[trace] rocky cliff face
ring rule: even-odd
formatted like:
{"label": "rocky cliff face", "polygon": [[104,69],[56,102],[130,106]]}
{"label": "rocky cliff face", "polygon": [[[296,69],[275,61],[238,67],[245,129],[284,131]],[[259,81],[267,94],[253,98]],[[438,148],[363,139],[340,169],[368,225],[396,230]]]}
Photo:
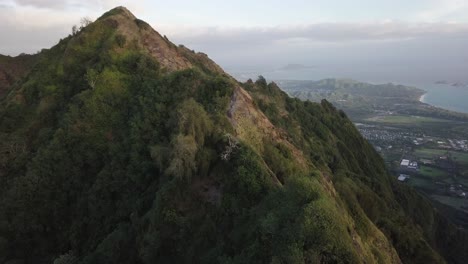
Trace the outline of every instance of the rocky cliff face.
{"label": "rocky cliff face", "polygon": [[145,22],[136,18],[129,10],[124,7],[117,7],[102,16],[97,22],[111,25],[116,28],[116,33],[124,37],[126,42],[139,46],[151,55],[161,66],[169,71],[176,71],[191,68],[196,64],[201,64],[212,71],[222,73],[222,69],[212,61],[204,53],[195,53],[182,46],[177,46],[169,41],[166,37],[161,35]]}

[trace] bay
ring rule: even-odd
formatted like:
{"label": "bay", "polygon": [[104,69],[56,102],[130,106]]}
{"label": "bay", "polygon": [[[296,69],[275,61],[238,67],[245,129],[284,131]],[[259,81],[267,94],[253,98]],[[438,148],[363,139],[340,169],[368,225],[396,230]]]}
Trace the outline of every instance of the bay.
{"label": "bay", "polygon": [[468,113],[468,87],[455,87],[451,85],[431,84],[427,84],[420,88],[425,90],[428,92],[421,99],[422,102],[435,106],[446,109],[450,110],[464,113]]}
{"label": "bay", "polygon": [[348,69],[332,67],[307,68],[291,70],[268,69],[240,71],[233,70],[229,71],[232,75],[240,81],[244,81],[250,78],[254,80],[260,75],[264,76],[268,81],[289,80],[318,80],[328,78],[342,78],[353,79],[357,81],[375,84],[390,83],[399,84],[416,87],[428,92],[421,97],[421,101],[428,104],[445,109],[458,112],[468,113],[468,85],[454,86],[452,84],[457,82],[461,82],[468,84],[467,80],[451,80],[446,83],[437,83],[437,79],[429,78],[423,74],[409,71],[393,71],[377,70],[370,71],[355,69]]}

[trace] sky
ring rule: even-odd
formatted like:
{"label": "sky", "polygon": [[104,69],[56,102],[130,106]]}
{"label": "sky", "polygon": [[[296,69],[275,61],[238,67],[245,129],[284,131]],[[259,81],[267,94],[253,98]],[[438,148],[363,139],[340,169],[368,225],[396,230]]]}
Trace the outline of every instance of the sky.
{"label": "sky", "polygon": [[335,77],[347,77],[372,81],[393,81],[408,82],[437,79],[468,80],[468,9],[468,0],[297,0],[256,0],[217,1],[211,0],[187,1],[135,0],[131,1],[107,0],[0,0],[0,53],[14,56],[20,53],[34,53],[44,48],[49,48],[71,32],[71,28],[84,16],[94,19],[115,6],[125,6],[138,17],[146,21],[176,44],[183,44],[192,49],[206,53],[228,71],[240,74],[244,72],[271,72],[288,64],[301,64],[317,70],[310,72],[310,78]]}

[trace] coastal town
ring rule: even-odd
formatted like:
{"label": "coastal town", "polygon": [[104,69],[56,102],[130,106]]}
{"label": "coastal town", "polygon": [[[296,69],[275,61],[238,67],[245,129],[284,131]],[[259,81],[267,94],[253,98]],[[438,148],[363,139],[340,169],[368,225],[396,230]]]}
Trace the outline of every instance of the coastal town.
{"label": "coastal town", "polygon": [[406,184],[414,187],[440,206],[440,210],[445,211],[460,228],[468,229],[468,182],[467,178],[468,174],[468,138],[446,138],[427,135],[421,132],[409,131],[399,128],[387,127],[371,124],[355,123],[356,126],[362,134],[384,158],[391,172],[401,184]]}
{"label": "coastal town", "polygon": [[385,129],[372,125],[368,125],[357,123],[356,126],[363,137],[373,144],[379,152],[382,148],[392,148],[394,143],[396,142],[418,146],[426,144],[436,144],[438,148],[449,150],[454,150],[468,152],[468,139],[451,139],[429,136],[419,133],[407,132],[399,130]]}
{"label": "coastal town", "polygon": [[365,139],[371,142],[376,148],[379,151],[385,148],[391,149],[396,142],[401,144],[419,146],[426,144],[438,145],[436,146],[441,149],[461,151],[468,152],[468,139],[452,139],[430,136],[420,133],[411,132],[393,128],[376,126],[377,125],[370,125],[359,123],[355,123],[356,126]]}

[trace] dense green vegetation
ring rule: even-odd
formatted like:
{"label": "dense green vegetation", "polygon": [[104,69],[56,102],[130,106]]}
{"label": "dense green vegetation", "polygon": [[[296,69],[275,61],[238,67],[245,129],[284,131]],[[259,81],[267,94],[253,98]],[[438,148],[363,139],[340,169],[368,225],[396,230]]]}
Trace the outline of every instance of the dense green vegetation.
{"label": "dense green vegetation", "polygon": [[[0,262],[15,261],[26,263],[376,263],[442,263],[444,259],[453,263],[462,263],[467,257],[467,235],[454,227],[432,209],[431,205],[411,189],[399,185],[387,174],[383,161],[370,145],[363,139],[344,113],[325,101],[320,104],[290,98],[273,83],[268,84],[264,78],[241,84],[254,98],[252,111],[260,115],[259,107],[277,129],[284,131],[283,142],[277,138],[255,138],[256,142],[236,137],[237,129],[252,130],[256,128],[234,124],[227,114],[233,99],[232,94],[241,85],[223,73],[208,59],[174,46],[194,66],[171,71],[150,55],[143,42],[121,33],[120,27],[126,10],[118,7],[40,55],[40,61],[0,104]],[[125,22],[148,28],[146,23],[134,19]]]}
{"label": "dense green vegetation", "polygon": [[[468,229],[468,203],[463,194],[468,192],[468,159],[466,154],[468,150],[466,146],[468,130],[467,114],[453,112],[422,103],[418,99],[423,93],[420,89],[390,84],[375,85],[357,82],[352,80],[328,79],[320,81],[280,81],[280,86],[291,95],[304,99],[318,102],[321,98],[325,98],[333,103],[337,107],[343,109],[356,124],[361,132],[375,147],[385,160],[392,174],[397,177],[401,174],[408,174],[412,177],[406,183],[414,187],[433,202],[434,206],[460,228]],[[409,159],[429,166],[421,166],[419,170],[408,170],[400,166],[401,159]],[[461,200],[458,202],[443,202],[436,197],[445,197],[444,201]],[[465,206],[458,206],[460,202]]]}
{"label": "dense green vegetation", "polygon": [[37,61],[39,55],[31,55],[21,54],[21,55],[14,57],[0,55],[0,99],[2,99],[9,91],[13,85],[28,73],[33,66]]}
{"label": "dense green vegetation", "polygon": [[[445,253],[449,261],[457,262],[453,257],[462,255],[461,247],[457,249],[445,246],[447,242],[454,243],[446,240],[445,231],[459,233],[457,239],[463,236],[465,241],[467,236],[453,227],[439,227],[439,222],[446,223],[446,219],[431,210],[431,205],[413,191],[395,182],[395,179],[387,176],[383,163],[370,145],[365,142],[343,112],[336,110],[328,101],[322,101],[321,107],[314,103],[304,102],[287,97],[274,83],[265,86],[258,82],[254,85],[247,83],[246,88],[253,93],[257,103],[272,121],[279,120],[275,123],[293,135],[302,135],[293,139],[301,139],[297,144],[306,152],[312,150],[311,157],[321,169],[326,171],[330,170],[335,186],[351,212],[364,212],[387,236],[391,238],[403,262],[410,263],[437,262],[437,258],[430,248],[429,244]],[[288,112],[287,118],[279,118],[280,109],[272,112],[271,108],[283,105]],[[269,103],[263,98],[267,94],[280,99]],[[322,151],[317,155],[318,149]],[[358,215],[353,216],[359,220]]]}

